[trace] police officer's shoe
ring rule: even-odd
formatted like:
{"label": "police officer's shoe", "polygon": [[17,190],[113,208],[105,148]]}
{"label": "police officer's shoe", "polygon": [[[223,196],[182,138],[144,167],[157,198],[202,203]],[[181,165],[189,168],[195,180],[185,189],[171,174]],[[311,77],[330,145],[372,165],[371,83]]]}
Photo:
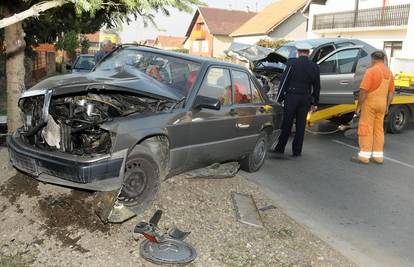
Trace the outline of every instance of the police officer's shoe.
{"label": "police officer's shoe", "polygon": [[302,156],[301,153],[293,153],[292,157],[301,157]]}

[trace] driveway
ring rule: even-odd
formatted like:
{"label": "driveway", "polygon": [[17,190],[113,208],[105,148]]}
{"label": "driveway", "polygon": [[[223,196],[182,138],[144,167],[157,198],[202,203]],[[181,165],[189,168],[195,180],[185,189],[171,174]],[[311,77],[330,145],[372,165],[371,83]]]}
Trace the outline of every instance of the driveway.
{"label": "driveway", "polygon": [[[357,153],[357,142],[344,137],[342,133],[324,136],[308,134],[305,141],[304,154],[301,158],[274,159],[270,158],[260,172],[253,174],[241,174],[258,184],[291,216],[297,221],[306,225],[315,233],[361,266],[414,266],[414,139],[414,128],[402,134],[386,136],[386,162],[383,166],[371,164],[367,166],[351,163],[350,158]],[[324,128],[332,126],[327,123]]]}

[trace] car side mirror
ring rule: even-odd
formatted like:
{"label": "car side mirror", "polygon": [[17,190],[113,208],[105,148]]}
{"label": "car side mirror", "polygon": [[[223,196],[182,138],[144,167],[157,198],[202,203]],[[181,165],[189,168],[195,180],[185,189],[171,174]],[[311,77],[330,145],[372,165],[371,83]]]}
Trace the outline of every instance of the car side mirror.
{"label": "car side mirror", "polygon": [[213,98],[211,97],[201,96],[200,95],[196,97],[195,102],[193,107],[196,109],[202,109],[202,108],[214,110],[220,110],[221,108],[221,103],[219,99]]}
{"label": "car side mirror", "polygon": [[72,68],[72,66],[68,64],[66,64],[66,70],[71,70]]}

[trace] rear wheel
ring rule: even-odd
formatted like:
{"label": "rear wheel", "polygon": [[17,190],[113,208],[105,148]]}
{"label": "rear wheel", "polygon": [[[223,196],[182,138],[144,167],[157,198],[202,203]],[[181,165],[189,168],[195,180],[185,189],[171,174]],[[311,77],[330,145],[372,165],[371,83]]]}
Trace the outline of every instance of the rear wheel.
{"label": "rear wheel", "polygon": [[255,172],[259,170],[262,166],[264,163],[267,153],[268,145],[268,141],[267,134],[263,132],[263,133],[260,134],[258,139],[253,150],[248,154],[248,156],[240,161],[240,166],[242,170],[249,172]]}
{"label": "rear wheel", "polygon": [[119,202],[120,202],[137,214],[141,213],[147,209],[155,197],[160,185],[160,175],[159,166],[153,155],[148,148],[138,145],[128,157],[125,165],[125,169],[123,185],[120,195],[118,197]]}
{"label": "rear wheel", "polygon": [[387,132],[394,134],[400,133],[404,131],[410,119],[410,114],[409,109],[405,106],[391,106],[389,113],[387,116],[386,124],[387,128]]}

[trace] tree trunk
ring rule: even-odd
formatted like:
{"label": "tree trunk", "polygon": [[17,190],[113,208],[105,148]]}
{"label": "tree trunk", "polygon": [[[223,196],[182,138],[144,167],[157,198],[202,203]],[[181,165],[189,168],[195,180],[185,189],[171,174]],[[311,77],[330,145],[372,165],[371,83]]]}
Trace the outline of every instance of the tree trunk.
{"label": "tree trunk", "polygon": [[6,71],[7,93],[7,123],[9,132],[13,132],[22,125],[22,120],[20,116],[20,112],[18,106],[18,101],[21,94],[25,87],[24,83],[25,73],[24,56],[25,58],[24,52],[26,44],[24,38],[24,32],[20,21],[5,28],[4,35],[6,50]]}

